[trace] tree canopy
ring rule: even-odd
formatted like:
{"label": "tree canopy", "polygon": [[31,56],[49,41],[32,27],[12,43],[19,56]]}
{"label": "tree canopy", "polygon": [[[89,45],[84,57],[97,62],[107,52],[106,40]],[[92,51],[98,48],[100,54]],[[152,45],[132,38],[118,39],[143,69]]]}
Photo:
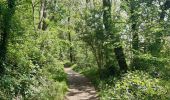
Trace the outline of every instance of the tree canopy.
{"label": "tree canopy", "polygon": [[170,71],[170,0],[0,0],[0,99],[5,100],[64,100],[64,96],[67,90],[67,76],[64,71],[64,67],[71,67],[76,71],[81,73],[90,78],[99,92],[100,100],[111,100],[115,99],[132,100],[139,99],[146,100],[150,99],[159,100],[166,100],[170,99],[170,83],[169,85]]}

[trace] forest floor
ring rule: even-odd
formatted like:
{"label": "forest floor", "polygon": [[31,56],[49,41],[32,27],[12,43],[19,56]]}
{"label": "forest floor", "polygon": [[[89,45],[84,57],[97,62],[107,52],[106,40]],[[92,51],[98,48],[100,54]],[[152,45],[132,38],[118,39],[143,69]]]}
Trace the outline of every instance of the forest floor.
{"label": "forest floor", "polygon": [[67,73],[68,79],[69,88],[65,98],[65,100],[99,100],[98,95],[97,97],[97,93],[94,87],[91,83],[85,76],[81,75],[78,73],[74,71],[70,68],[65,68],[65,72]]}

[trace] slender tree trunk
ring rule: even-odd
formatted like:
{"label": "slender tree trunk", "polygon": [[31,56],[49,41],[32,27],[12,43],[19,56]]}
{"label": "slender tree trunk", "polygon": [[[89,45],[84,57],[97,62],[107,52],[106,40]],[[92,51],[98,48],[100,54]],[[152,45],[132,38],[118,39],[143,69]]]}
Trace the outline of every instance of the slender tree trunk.
{"label": "slender tree trunk", "polygon": [[[105,31],[106,31],[108,36],[112,34],[112,24],[111,11],[111,7],[112,5],[111,0],[103,0],[103,11],[104,9],[103,18],[103,22],[105,27]],[[114,49],[114,52],[116,56],[116,58],[118,62],[120,69],[122,72],[126,72],[128,69],[127,64],[126,62],[124,52],[123,54],[123,49],[121,45],[118,45],[120,46],[116,46]],[[116,42],[120,42],[120,41],[119,37],[115,36],[113,37],[117,38],[115,42],[116,44]]]}
{"label": "slender tree trunk", "polygon": [[[70,44],[69,51],[70,62],[72,63],[73,61],[73,50],[72,43],[72,39],[70,31],[69,31],[68,32],[68,39]],[[69,27],[70,23],[70,16],[68,18],[68,30],[70,30],[69,29],[70,25]],[[70,14],[70,12],[68,13]]]}
{"label": "slender tree trunk", "polygon": [[[103,7],[104,11],[103,16],[103,21],[105,28],[106,34],[107,32],[107,37],[106,38],[108,38],[108,36],[112,34],[111,29],[112,31],[112,25],[111,21],[112,23],[111,14],[111,0],[103,0]],[[112,66],[110,64],[111,62],[110,61],[109,52],[108,51],[109,47],[107,45],[104,47],[105,51],[105,59],[106,65],[107,67]]]}
{"label": "slender tree trunk", "polygon": [[73,49],[72,44],[71,33],[69,31],[68,35],[68,39],[70,43],[69,51],[70,61],[72,64],[73,60]]}
{"label": "slender tree trunk", "polygon": [[101,59],[100,54],[98,50],[100,50],[98,48],[96,49],[93,44],[94,43],[90,43],[90,45],[92,49],[92,51],[96,60],[97,65],[98,67],[98,71],[101,79],[102,76],[101,71],[101,70],[103,66],[103,64],[100,59]]}
{"label": "slender tree trunk", "polygon": [[131,23],[132,37],[132,47],[133,57],[131,65],[133,70],[137,68],[138,62],[137,53],[139,50],[139,35],[137,31],[137,17],[134,12],[135,12],[136,6],[136,5],[133,0],[132,2],[131,0],[130,5],[130,11],[131,15],[130,19]]}
{"label": "slender tree trunk", "polygon": [[33,21],[34,31],[37,32],[35,21],[35,2],[36,1],[32,0],[32,15]]}
{"label": "slender tree trunk", "polygon": [[63,57],[64,59],[62,48],[60,48],[59,56],[59,60],[63,61]]}
{"label": "slender tree trunk", "polygon": [[5,70],[4,65],[6,61],[7,48],[8,44],[9,35],[11,26],[10,23],[13,15],[15,11],[15,0],[7,0],[8,7],[4,15],[3,16],[3,26],[2,41],[0,47],[0,73],[2,76]]}
{"label": "slender tree trunk", "polygon": [[48,25],[47,24],[45,20],[47,17],[47,10],[46,12],[47,1],[45,0],[41,0],[40,13],[39,11],[40,15],[40,18],[38,19],[40,19],[38,27],[38,29],[40,29],[44,31],[46,30]]}

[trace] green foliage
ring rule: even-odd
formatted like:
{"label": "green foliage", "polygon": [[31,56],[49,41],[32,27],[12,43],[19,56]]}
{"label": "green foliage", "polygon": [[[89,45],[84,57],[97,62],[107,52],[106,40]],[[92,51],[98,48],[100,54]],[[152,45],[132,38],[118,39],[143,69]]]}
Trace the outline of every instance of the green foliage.
{"label": "green foliage", "polygon": [[46,83],[41,86],[36,87],[32,87],[38,89],[38,91],[34,92],[34,94],[29,98],[27,99],[32,100],[63,100],[64,98],[65,93],[67,90],[67,88],[66,83],[53,82],[52,81],[48,82],[44,82]]}
{"label": "green foliage", "polygon": [[[9,99],[10,98],[20,97],[21,98],[36,98],[36,100],[48,99],[52,98],[56,99],[57,98],[63,98],[67,88],[65,81],[66,81],[66,74],[64,73],[63,66],[61,62],[55,58],[55,48],[53,48],[57,46],[51,45],[46,46],[48,45],[43,44],[45,42],[43,41],[48,41],[52,39],[51,37],[45,39],[40,37],[39,37],[34,41],[30,41],[30,39],[21,43],[18,42],[18,41],[9,45],[8,58],[8,65],[6,65],[6,75],[4,75],[1,79],[1,92],[5,95],[4,97]],[[41,49],[42,45],[44,46],[42,51]]]}
{"label": "green foliage", "polygon": [[[18,1],[16,4],[15,15],[11,18],[10,23],[11,29],[8,29],[9,34],[8,41],[6,48],[7,48],[6,60],[3,65],[5,68],[5,72],[0,78],[0,99],[5,100],[19,99],[23,100],[27,99],[34,100],[42,100],[42,99],[46,100],[50,99],[58,100],[62,100],[67,89],[66,80],[66,75],[63,69],[64,67],[58,56],[59,55],[60,41],[58,37],[58,33],[57,29],[53,30],[55,26],[49,26],[50,30],[47,32],[39,30],[34,30],[33,24],[35,25],[32,19],[32,10],[30,2],[22,1]],[[2,7],[6,5],[5,1],[0,3],[1,7],[0,6],[0,12],[5,12]],[[3,21],[1,13],[0,14],[0,22]],[[0,26],[1,37],[3,30]],[[38,22],[38,19],[35,18],[34,22]],[[34,15],[38,17],[38,14]],[[37,8],[39,5],[37,3]],[[0,44],[1,45],[2,40]]]}
{"label": "green foliage", "polygon": [[[4,72],[0,73],[0,99],[5,100],[19,99],[42,100],[62,100],[67,89],[66,78],[63,68],[72,66],[77,71],[90,78],[100,93],[101,99],[107,100],[118,99],[132,100],[137,99],[158,99],[162,100],[170,98],[170,86],[169,81],[170,75],[169,70],[170,72],[170,49],[169,45],[170,43],[169,34],[170,16],[169,8],[170,10],[169,0],[112,0],[112,2],[107,2],[104,0],[0,0],[0,72],[4,69]],[[122,59],[126,59],[129,66],[129,72],[122,75],[119,65],[123,63]],[[37,27],[41,24],[46,26],[45,29]],[[117,53],[123,53],[116,56],[115,48],[118,48]],[[121,62],[117,63],[115,58],[119,58]],[[70,62],[70,54],[72,57],[73,62]],[[120,49],[121,46],[126,49]],[[122,55],[125,52],[126,56]]]}
{"label": "green foliage", "polygon": [[[157,99],[161,100],[165,100],[169,98],[169,94],[168,96],[169,90],[168,90],[169,85],[165,82],[169,82],[168,81],[164,81],[163,83],[163,80],[159,78],[155,78],[147,73],[143,71],[132,71],[125,74],[121,75],[121,77],[115,76],[117,77],[112,76],[108,77],[106,77],[103,79],[100,78],[97,68],[93,67],[85,67],[83,68],[75,65],[74,70],[79,72],[83,74],[88,77],[99,91],[100,97],[101,100],[112,100],[116,99],[131,100],[145,100],[152,99],[157,100]],[[103,74],[106,74],[108,72],[103,72]],[[166,84],[167,86],[164,85]]]}
{"label": "green foliage", "polygon": [[164,100],[166,99],[166,95],[165,97],[167,91],[166,90],[163,86],[159,85],[159,79],[152,78],[150,75],[144,72],[138,71],[134,71],[136,72],[128,72],[128,73],[123,75],[121,79],[122,80],[117,81],[113,87],[111,86],[106,86],[106,88],[101,92],[102,98],[102,100],[111,100],[115,99],[132,100],[138,100],[155,99]]}

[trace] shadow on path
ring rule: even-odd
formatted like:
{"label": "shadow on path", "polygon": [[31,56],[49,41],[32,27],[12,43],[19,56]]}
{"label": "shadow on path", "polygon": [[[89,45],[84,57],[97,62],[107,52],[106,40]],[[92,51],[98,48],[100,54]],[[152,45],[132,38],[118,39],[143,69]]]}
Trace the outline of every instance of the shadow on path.
{"label": "shadow on path", "polygon": [[65,68],[65,72],[67,73],[68,77],[69,86],[69,90],[67,94],[66,95],[65,100],[99,100],[99,99],[95,90],[95,89],[89,80],[85,77],[75,72],[70,68]]}

